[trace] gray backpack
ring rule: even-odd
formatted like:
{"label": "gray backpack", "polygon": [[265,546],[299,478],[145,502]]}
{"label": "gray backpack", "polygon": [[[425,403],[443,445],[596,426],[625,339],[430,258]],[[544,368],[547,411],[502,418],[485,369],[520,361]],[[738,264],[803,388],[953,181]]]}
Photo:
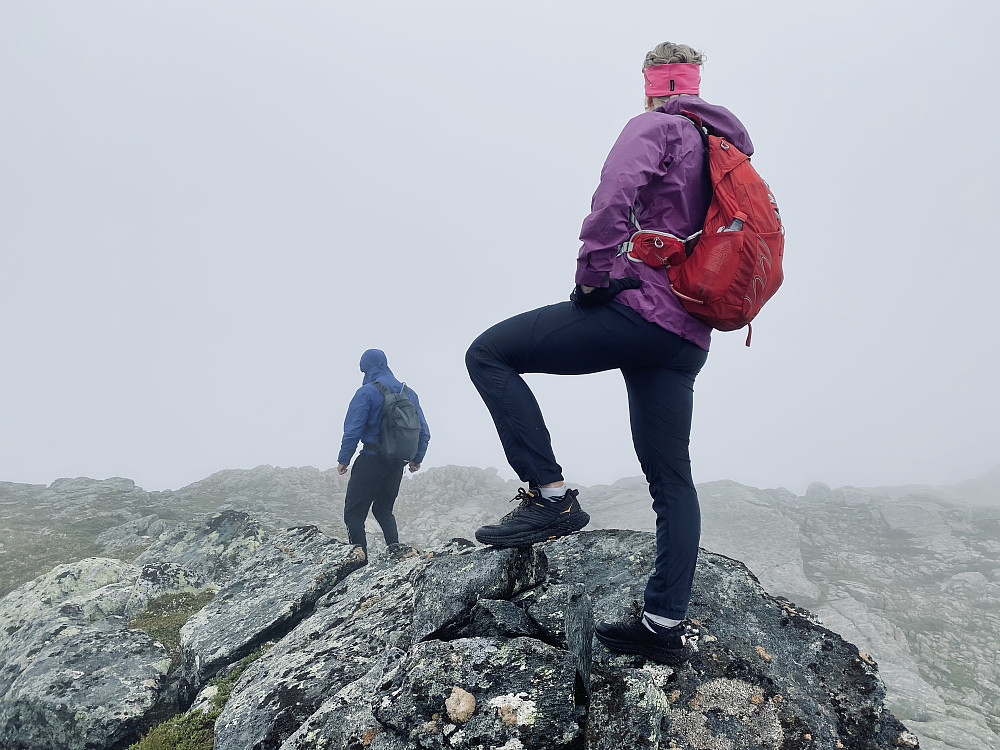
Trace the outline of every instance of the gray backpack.
{"label": "gray backpack", "polygon": [[400,393],[394,393],[379,381],[372,381],[384,396],[379,444],[379,454],[391,460],[404,462],[412,460],[416,454],[421,427],[417,409],[409,397],[405,382]]}

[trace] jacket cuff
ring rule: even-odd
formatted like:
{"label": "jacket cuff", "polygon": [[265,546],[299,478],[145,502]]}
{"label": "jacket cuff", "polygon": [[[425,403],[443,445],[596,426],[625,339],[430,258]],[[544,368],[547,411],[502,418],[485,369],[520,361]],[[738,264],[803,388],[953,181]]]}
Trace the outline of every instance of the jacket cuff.
{"label": "jacket cuff", "polygon": [[577,284],[595,287],[607,287],[609,284],[609,274],[606,272],[599,272],[581,268],[577,270],[575,281]]}

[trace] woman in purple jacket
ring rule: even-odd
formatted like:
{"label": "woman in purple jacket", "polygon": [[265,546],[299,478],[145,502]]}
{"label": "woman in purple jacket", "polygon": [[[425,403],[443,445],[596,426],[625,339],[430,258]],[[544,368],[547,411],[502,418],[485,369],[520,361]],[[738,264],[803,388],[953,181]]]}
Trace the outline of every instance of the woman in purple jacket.
{"label": "woman in purple jacket", "polygon": [[684,110],[698,115],[709,130],[726,137],[747,156],[753,149],[745,128],[731,112],[698,97],[703,54],[685,45],[667,42],[647,53],[644,65],[646,111],[628,122],[605,161],[589,215],[584,221],[572,300],[527,312],[493,326],[474,341],[465,357],[470,376],[490,411],[509,462],[528,489],[519,490],[520,507],[497,524],[480,528],[475,535],[480,542],[498,546],[523,546],[575,532],[590,522],[573,489],[567,488],[536,399],[520,375],[524,373],[579,374],[621,369],[627,388],[633,443],[654,502],[657,548],[655,570],[646,585],[643,617],[597,625],[597,637],[612,651],[640,654],[663,664],[685,658],[685,621],[700,540],[700,510],[690,467],[689,450],[694,380],[707,359],[711,329],[684,310],[670,289],[667,272],[630,259],[627,240],[638,226],[688,238],[701,228],[711,196],[702,137],[693,122],[679,114]]}

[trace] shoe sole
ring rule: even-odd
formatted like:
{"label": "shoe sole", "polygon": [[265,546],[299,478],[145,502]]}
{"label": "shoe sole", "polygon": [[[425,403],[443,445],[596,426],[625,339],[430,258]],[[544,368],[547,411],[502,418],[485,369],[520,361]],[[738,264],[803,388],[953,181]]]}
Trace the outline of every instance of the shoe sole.
{"label": "shoe sole", "polygon": [[677,666],[690,658],[692,651],[689,647],[670,648],[658,647],[648,644],[644,644],[633,641],[614,639],[595,632],[597,639],[610,650],[617,653],[639,655],[662,665]]}
{"label": "shoe sole", "polygon": [[569,535],[584,528],[590,522],[590,515],[582,511],[578,513],[568,515],[565,519],[561,519],[546,527],[514,534],[492,535],[488,533],[482,533],[482,529],[476,531],[475,537],[480,543],[499,547],[522,547]]}

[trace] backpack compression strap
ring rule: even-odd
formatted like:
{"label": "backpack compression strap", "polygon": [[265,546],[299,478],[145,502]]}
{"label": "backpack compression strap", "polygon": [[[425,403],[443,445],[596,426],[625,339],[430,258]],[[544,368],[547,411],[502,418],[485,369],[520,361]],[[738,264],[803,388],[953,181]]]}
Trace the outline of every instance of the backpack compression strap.
{"label": "backpack compression strap", "polygon": [[[385,397],[391,394],[396,394],[393,391],[379,381],[373,379],[372,384],[376,386]],[[399,393],[408,397],[408,388],[403,381],[401,390]]]}

